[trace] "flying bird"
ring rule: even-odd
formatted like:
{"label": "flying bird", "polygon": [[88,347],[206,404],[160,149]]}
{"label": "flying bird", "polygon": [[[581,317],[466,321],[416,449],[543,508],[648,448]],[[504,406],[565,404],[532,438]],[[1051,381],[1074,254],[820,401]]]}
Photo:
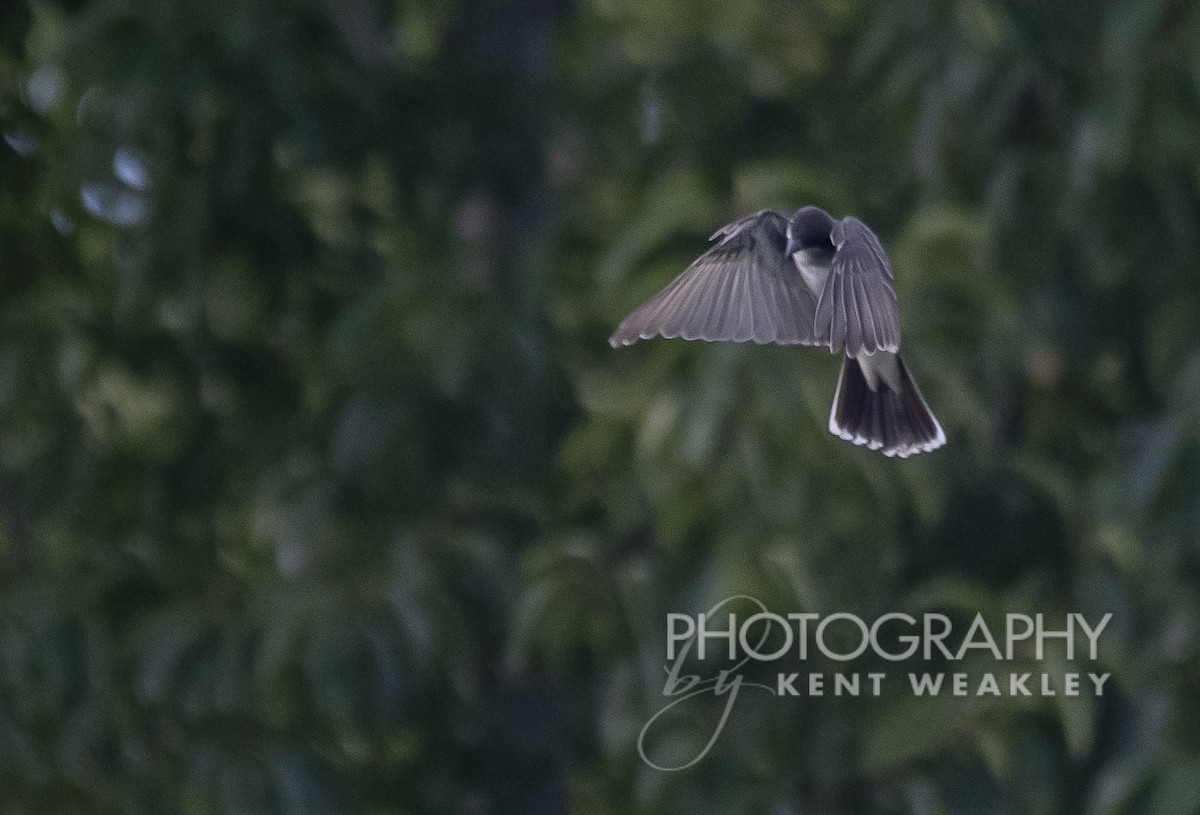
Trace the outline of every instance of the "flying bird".
{"label": "flying bird", "polygon": [[766,209],[723,226],[709,240],[721,239],[662,290],[630,314],[609,339],[614,348],[657,336],[695,340],[826,346],[831,353],[844,355],[829,417],[829,431],[845,440],[903,458],[943,446],[946,436],[900,356],[900,332],[892,268],[881,243],[867,225],[851,215],[837,221],[817,206],[804,206],[790,217]]}

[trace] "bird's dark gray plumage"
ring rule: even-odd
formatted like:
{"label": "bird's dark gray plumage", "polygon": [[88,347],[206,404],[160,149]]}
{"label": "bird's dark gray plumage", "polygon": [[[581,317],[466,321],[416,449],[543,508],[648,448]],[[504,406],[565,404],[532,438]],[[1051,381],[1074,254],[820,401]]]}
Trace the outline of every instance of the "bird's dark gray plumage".
{"label": "bird's dark gray plumage", "polygon": [[721,240],[696,260],[670,284],[628,316],[609,339],[613,348],[656,336],[700,340],[812,345],[821,343],[815,333],[816,298],[806,286],[784,251],[787,243],[787,218],[775,212],[763,211],[726,225],[709,239]]}
{"label": "bird's dark gray plumage", "polygon": [[836,248],[831,262],[829,275],[820,297],[815,316],[819,336],[832,352],[842,351],[851,356],[883,350],[894,352],[898,350],[900,337],[896,299],[892,270],[882,247],[873,232],[857,219],[849,216],[833,225],[830,238]]}
{"label": "bird's dark gray plumage", "polygon": [[609,340],[614,348],[654,337],[821,346],[845,355],[829,419],[830,431],[846,440],[902,458],[944,445],[945,435],[899,356],[900,331],[892,268],[880,241],[864,223],[851,215],[837,221],[821,209],[808,205],[789,218],[768,209],[730,223],[711,236],[720,240],[667,286],[627,317]]}

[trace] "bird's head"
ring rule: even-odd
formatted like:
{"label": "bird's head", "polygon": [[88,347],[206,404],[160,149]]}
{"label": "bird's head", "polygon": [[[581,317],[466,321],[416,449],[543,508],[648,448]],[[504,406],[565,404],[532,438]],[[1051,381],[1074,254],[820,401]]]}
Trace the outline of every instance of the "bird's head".
{"label": "bird's head", "polygon": [[828,213],[816,206],[805,206],[795,212],[789,221],[787,227],[787,241],[786,254],[790,257],[796,252],[807,249],[822,248],[833,250],[833,244],[831,240],[831,231],[835,222]]}

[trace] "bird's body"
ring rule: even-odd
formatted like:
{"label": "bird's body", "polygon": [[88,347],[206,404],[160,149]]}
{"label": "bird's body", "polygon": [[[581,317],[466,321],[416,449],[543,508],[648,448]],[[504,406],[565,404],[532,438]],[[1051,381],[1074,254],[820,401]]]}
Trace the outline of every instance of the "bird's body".
{"label": "bird's body", "polygon": [[877,236],[853,215],[836,221],[817,207],[803,207],[789,219],[776,212],[762,211],[728,224],[711,237],[720,240],[673,281],[623,321],[609,341],[615,347],[658,336],[717,341],[821,345],[845,356],[830,415],[829,430],[843,438],[902,458],[944,445],[946,437],[899,356],[900,334],[891,266]]}

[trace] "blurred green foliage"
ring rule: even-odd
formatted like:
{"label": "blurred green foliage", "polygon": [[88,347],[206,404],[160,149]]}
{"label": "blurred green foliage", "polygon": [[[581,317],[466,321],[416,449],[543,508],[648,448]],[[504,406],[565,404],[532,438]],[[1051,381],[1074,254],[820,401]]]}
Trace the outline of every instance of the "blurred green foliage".
{"label": "blurred green foliage", "polygon": [[[1200,810],[1200,8],[1181,0],[1081,3],[602,0],[213,0],[41,0],[0,9],[0,812],[176,812],[669,813],[1060,813],[1182,815]],[[920,703],[909,697],[746,699],[704,764],[663,775],[637,758],[637,731],[661,703],[665,613],[701,611],[738,592],[791,612],[1115,613],[1097,662],[1115,678],[1104,698]],[[685,266],[716,227],[746,212],[811,203],[862,217],[882,236],[895,264],[908,362],[950,435],[946,449],[900,463],[843,443],[824,430],[838,361],[813,349],[650,342],[616,353],[604,341],[621,317]],[[679,728],[678,745],[702,744],[706,728]]]}

